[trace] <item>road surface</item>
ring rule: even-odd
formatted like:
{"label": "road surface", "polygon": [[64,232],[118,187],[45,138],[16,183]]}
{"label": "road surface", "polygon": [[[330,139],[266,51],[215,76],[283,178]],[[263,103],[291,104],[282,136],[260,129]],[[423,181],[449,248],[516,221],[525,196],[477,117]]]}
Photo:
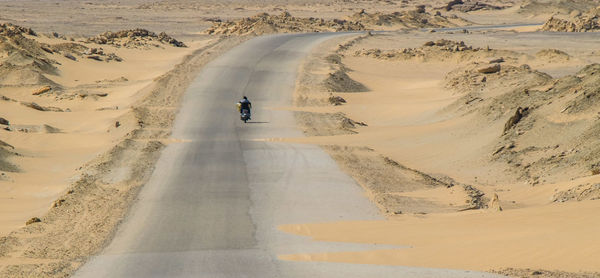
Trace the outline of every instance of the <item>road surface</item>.
{"label": "road surface", "polygon": [[[276,255],[308,252],[351,251],[390,247],[381,245],[316,242],[304,237],[286,234],[277,230],[277,226],[283,224],[354,220],[382,219],[376,208],[365,196],[361,187],[339,169],[335,162],[317,146],[265,141],[260,138],[295,137],[304,135],[296,127],[292,112],[268,108],[290,106],[296,77],[296,70],[308,52],[316,45],[339,34],[297,34],[265,36],[253,39],[237,47],[206,66],[188,90],[175,124],[173,137],[182,143],[169,144],[163,152],[150,181],[142,190],[137,201],[107,248],[88,262],[76,273],[76,277],[353,277],[499,277],[491,274],[463,271],[390,266],[358,265],[340,263],[279,261]],[[246,94],[255,106],[252,123],[244,124],[235,111],[235,103]]]}

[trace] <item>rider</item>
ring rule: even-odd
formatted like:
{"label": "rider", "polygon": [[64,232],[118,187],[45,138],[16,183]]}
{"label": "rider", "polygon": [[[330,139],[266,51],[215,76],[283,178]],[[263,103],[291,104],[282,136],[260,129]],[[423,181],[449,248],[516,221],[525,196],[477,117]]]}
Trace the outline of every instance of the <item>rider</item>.
{"label": "rider", "polygon": [[239,101],[240,107],[240,111],[241,113],[244,109],[248,110],[248,115],[251,115],[251,110],[252,106],[251,103],[246,96],[243,96],[243,99]]}

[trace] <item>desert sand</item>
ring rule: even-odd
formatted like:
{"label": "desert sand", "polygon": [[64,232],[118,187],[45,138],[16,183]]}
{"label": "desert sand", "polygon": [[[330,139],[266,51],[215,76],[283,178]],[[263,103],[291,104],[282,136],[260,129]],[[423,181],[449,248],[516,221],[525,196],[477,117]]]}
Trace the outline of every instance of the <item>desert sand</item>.
{"label": "desert sand", "polygon": [[[150,86],[155,78],[167,71],[193,50],[212,42],[208,39],[196,42],[191,48],[169,49],[164,47],[144,50],[134,49],[119,49],[96,44],[85,44],[86,47],[101,49],[108,53],[117,53],[122,62],[109,62],[99,61],[82,56],[75,61],[65,57],[59,52],[45,55],[46,59],[57,61],[60,73],[55,76],[49,75],[45,81],[16,87],[6,79],[0,93],[9,100],[5,100],[2,107],[2,117],[10,122],[2,132],[0,140],[11,145],[9,149],[17,154],[9,160],[19,171],[4,173],[3,178],[6,183],[3,189],[5,199],[0,205],[0,233],[4,234],[23,225],[23,220],[42,215],[48,210],[54,200],[65,191],[65,186],[85,173],[77,169],[98,155],[107,151],[117,141],[135,128],[131,120],[132,105],[143,97],[144,89]],[[59,45],[66,42],[56,38],[38,38],[33,36],[29,39],[50,45]],[[51,106],[58,108],[60,112],[36,110],[26,106],[22,103],[35,103],[43,107]],[[32,95],[34,91],[48,87],[48,91],[38,95]],[[13,78],[22,80],[24,75],[30,72],[25,72]]]}
{"label": "desert sand", "polygon": [[[204,64],[241,42],[255,35],[297,32],[358,32],[348,38],[330,41],[318,47],[300,69],[294,106],[272,108],[297,110],[297,122],[309,138],[264,138],[321,145],[365,189],[365,193],[389,220],[376,222],[294,223],[279,228],[283,231],[320,240],[399,245],[396,249],[352,253],[281,254],[281,259],[421,266],[495,271],[514,276],[543,275],[550,277],[598,277],[600,248],[595,236],[600,228],[595,212],[600,198],[597,90],[600,56],[595,49],[600,42],[594,32],[600,28],[596,1],[506,0],[466,1],[211,1],[168,0],[162,1],[0,1],[0,147],[0,277],[66,277],[103,247],[147,179],[163,145],[178,142],[168,136],[184,90]],[[516,25],[492,29],[462,28],[480,25]]]}
{"label": "desert sand", "polygon": [[[509,268],[569,271],[571,274],[542,272],[546,275],[596,277],[598,251],[592,235],[599,226],[594,212],[599,195],[595,144],[592,139],[599,113],[589,100],[595,93],[587,93],[587,78],[595,74],[599,58],[593,50],[598,41],[593,34],[560,34],[563,38],[572,37],[572,41],[559,39],[559,34],[539,32],[541,25],[490,30],[446,31],[431,33],[420,31],[366,35],[360,35],[346,42],[321,47],[304,66],[304,74],[298,82],[295,108],[299,123],[311,137],[301,139],[289,138],[279,140],[320,144],[365,188],[367,194],[390,220],[372,223],[359,222],[298,224],[279,227],[284,231],[321,240],[400,245],[398,249],[369,251],[357,253],[283,254],[281,259],[423,266],[495,271],[515,275],[529,275],[534,271],[501,271]],[[547,40],[553,40],[552,49],[548,48]]]}
{"label": "desert sand", "polygon": [[67,37],[63,35],[41,33],[9,23],[2,25],[2,72],[0,83],[2,129],[0,133],[1,152],[0,161],[1,178],[0,229],[1,238],[0,253],[0,277],[38,277],[49,272],[56,276],[65,276],[77,268],[88,256],[100,250],[135,198],[137,192],[148,177],[163,145],[178,142],[169,137],[172,124],[181,96],[200,68],[210,60],[244,40],[243,38],[222,38],[199,35],[183,43],[163,33],[156,33],[142,29],[106,32],[92,36]]}
{"label": "desert sand", "polygon": [[585,271],[599,271],[598,262],[599,251],[595,247],[600,243],[595,235],[599,232],[598,220],[594,213],[581,213],[581,211],[598,211],[598,202],[582,202],[509,210],[498,213],[465,212],[458,214],[438,214],[425,217],[419,216],[408,216],[392,221],[370,222],[351,222],[320,224],[292,225],[280,227],[284,231],[304,236],[309,236],[316,240],[397,245],[396,249],[380,248],[371,251],[339,253],[281,255],[281,259],[304,261],[325,261],[431,267],[482,270],[501,269],[509,267],[539,269],[555,269],[574,272]]}

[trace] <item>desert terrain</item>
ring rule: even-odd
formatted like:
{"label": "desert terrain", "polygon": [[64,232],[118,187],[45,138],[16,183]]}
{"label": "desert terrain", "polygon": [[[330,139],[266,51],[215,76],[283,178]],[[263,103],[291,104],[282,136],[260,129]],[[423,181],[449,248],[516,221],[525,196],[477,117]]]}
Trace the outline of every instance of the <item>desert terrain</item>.
{"label": "desert terrain", "polygon": [[596,215],[600,205],[600,163],[598,89],[600,12],[595,1],[488,0],[484,1],[331,1],[309,0],[238,1],[182,0],[148,1],[0,1],[0,204],[0,277],[67,277],[106,246],[152,172],[163,147],[179,142],[170,134],[185,91],[204,65],[241,43],[256,36],[283,33],[324,32],[349,32],[316,47],[298,70],[293,106],[269,108],[294,111],[298,128],[307,136],[300,138],[267,138],[263,140],[320,145],[338,164],[340,168],[358,182],[386,220],[321,223],[292,223],[278,227],[281,231],[322,241],[395,245],[399,248],[351,252],[278,254],[281,260],[412,266],[485,271],[517,277],[600,277],[600,221]]}
{"label": "desert terrain", "polygon": [[[413,265],[443,267],[461,266],[466,269],[493,270],[512,275],[528,275],[509,268],[598,272],[595,261],[599,251],[588,247],[599,243],[591,235],[596,233],[595,212],[599,195],[595,133],[599,112],[593,103],[595,85],[588,86],[596,73],[599,58],[593,48],[600,42],[584,28],[560,35],[536,30],[567,31],[563,29],[549,30],[556,19],[551,20],[534,28],[527,27],[439,31],[432,33],[421,31],[370,34],[359,36],[346,42],[322,47],[307,62],[296,92],[296,109],[299,123],[312,138],[286,140],[320,144],[366,189],[368,195],[389,217],[390,221],[287,225],[282,230],[320,240],[403,245],[413,248],[349,253],[330,253],[285,255],[280,258],[294,260]],[[595,16],[594,9],[574,15],[573,26],[582,18]]]}

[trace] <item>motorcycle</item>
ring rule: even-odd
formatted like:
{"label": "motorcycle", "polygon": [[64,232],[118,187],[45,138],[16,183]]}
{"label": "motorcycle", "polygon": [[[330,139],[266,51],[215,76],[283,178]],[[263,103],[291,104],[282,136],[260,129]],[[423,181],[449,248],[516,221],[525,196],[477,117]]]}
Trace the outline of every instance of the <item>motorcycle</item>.
{"label": "motorcycle", "polygon": [[245,124],[249,119],[250,121],[250,114],[249,110],[245,109],[244,109],[241,111],[240,118]]}

